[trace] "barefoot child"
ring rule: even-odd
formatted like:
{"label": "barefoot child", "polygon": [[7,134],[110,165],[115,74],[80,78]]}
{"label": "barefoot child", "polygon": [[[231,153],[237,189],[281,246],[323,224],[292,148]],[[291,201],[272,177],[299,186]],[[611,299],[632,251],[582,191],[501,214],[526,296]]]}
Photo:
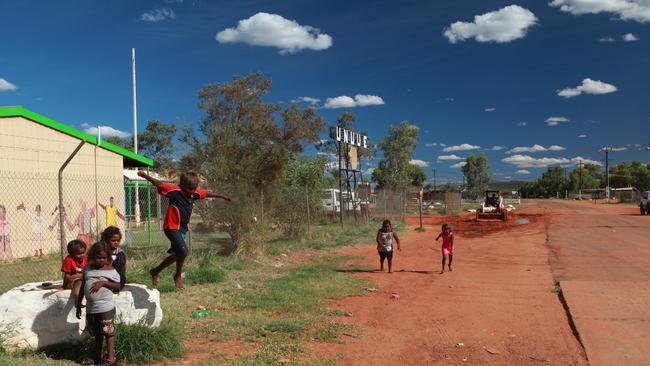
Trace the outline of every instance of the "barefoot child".
{"label": "barefoot child", "polygon": [[119,247],[121,243],[122,237],[120,229],[114,226],[108,226],[101,234],[101,241],[109,244],[112,250],[111,257],[113,266],[120,276],[120,290],[124,288],[126,281],[126,262],[127,260],[125,252]]}
{"label": "barefoot child", "polygon": [[[120,285],[120,277],[111,264],[111,247],[105,242],[96,242],[91,248],[88,255],[90,262],[89,268],[83,275],[82,291],[76,302],[76,317],[81,320],[83,296],[87,297],[86,314],[86,327],[95,338],[95,353],[94,357],[95,365],[112,366],[116,365],[114,346],[115,325],[114,320],[116,311],[113,299],[113,291],[119,291]],[[103,343],[105,337],[108,357],[103,359]]]}
{"label": "barefoot child", "polygon": [[451,226],[448,224],[442,224],[442,232],[437,236],[436,241],[437,241],[442,237],[443,241],[441,249],[442,251],[442,268],[440,274],[444,273],[446,259],[449,259],[448,263],[448,267],[449,271],[452,271],[453,249],[453,234]]}
{"label": "barefoot child", "polygon": [[63,285],[63,289],[71,289],[73,298],[78,298],[80,292],[81,284],[83,277],[83,270],[87,263],[87,259],[85,255],[87,249],[85,243],[80,240],[72,240],[67,245],[68,256],[64,260],[62,263],[61,270],[64,274]]}
{"label": "barefoot child", "polygon": [[194,201],[208,197],[221,198],[229,202],[230,198],[222,194],[216,193],[203,189],[198,189],[199,178],[197,174],[193,172],[183,173],[180,177],[179,185],[167,184],[148,175],[144,171],[139,171],[138,175],[146,179],[154,185],[158,190],[159,194],[169,199],[169,206],[165,218],[163,228],[165,234],[170,241],[171,246],[167,253],[171,254],[165,258],[157,267],[150,270],[150,274],[152,278],[152,284],[154,288],[157,286],[159,273],[167,267],[176,262],[176,271],[174,275],[175,286],[179,289],[184,289],[182,277],[184,260],[188,254],[188,250],[185,240],[185,235],[189,229],[188,226],[192,211]]}
{"label": "barefoot child", "polygon": [[380,258],[380,271],[384,271],[384,260],[387,259],[388,265],[388,273],[392,273],[393,242],[393,238],[397,244],[398,251],[401,251],[400,242],[399,238],[392,230],[392,225],[390,220],[384,220],[382,224],[382,228],[380,228],[377,234],[376,240],[377,244],[377,248]]}

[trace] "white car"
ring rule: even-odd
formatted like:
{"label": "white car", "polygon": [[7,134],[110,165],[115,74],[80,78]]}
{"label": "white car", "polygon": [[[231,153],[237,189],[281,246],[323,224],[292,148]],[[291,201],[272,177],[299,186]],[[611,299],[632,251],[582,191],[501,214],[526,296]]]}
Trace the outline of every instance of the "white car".
{"label": "white car", "polygon": [[[329,189],[324,189],[322,192],[322,202],[325,212],[330,213],[334,212],[339,213],[341,209],[340,190],[331,188]],[[354,192],[350,193],[351,192],[344,191],[342,195],[342,200],[347,204],[347,210],[351,211],[355,209],[356,205],[356,211],[361,211],[361,206],[359,201],[356,197]],[[346,206],[344,204],[344,210]]]}

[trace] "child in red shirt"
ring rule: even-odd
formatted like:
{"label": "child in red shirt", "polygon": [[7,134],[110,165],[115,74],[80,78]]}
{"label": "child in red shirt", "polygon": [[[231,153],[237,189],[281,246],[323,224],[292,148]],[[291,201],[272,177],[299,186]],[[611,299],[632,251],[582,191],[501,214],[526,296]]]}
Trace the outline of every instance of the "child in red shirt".
{"label": "child in red shirt", "polygon": [[442,232],[437,236],[436,241],[437,241],[442,237],[443,241],[441,249],[442,253],[442,268],[440,274],[444,273],[446,258],[449,257],[448,267],[449,271],[452,271],[453,249],[453,234],[451,226],[448,224],[442,224]]}
{"label": "child in red shirt", "polygon": [[71,289],[73,298],[78,297],[83,276],[83,270],[87,263],[87,259],[85,255],[86,251],[86,244],[80,240],[76,239],[71,241],[67,245],[67,250],[69,254],[64,260],[61,267],[61,272],[64,272],[63,287],[65,289]]}

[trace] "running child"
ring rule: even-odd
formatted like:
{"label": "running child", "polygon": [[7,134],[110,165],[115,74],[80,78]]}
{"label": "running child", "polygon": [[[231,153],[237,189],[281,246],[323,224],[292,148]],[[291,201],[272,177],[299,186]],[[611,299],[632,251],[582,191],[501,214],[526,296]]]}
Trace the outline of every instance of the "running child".
{"label": "running child", "polygon": [[[120,276],[111,264],[111,247],[105,242],[96,242],[90,249],[88,255],[90,263],[89,267],[83,274],[82,291],[76,301],[76,318],[81,319],[83,298],[86,297],[86,327],[95,338],[95,353],[94,357],[95,365],[110,366],[116,366],[114,341],[115,329],[114,322],[116,311],[112,293],[120,290]],[[103,359],[103,349],[104,338],[106,339],[107,359]]]}
{"label": "running child", "polygon": [[169,206],[166,213],[163,228],[166,236],[170,241],[172,247],[166,252],[170,254],[156,267],[150,270],[150,274],[152,278],[152,284],[155,289],[158,282],[158,276],[160,272],[172,264],[176,263],[176,271],[174,275],[175,286],[179,289],[183,289],[184,287],[182,276],[184,260],[188,254],[188,250],[185,240],[185,235],[189,229],[189,223],[192,212],[194,201],[208,197],[221,198],[228,202],[232,199],[225,195],[198,188],[199,178],[197,173],[191,172],[183,173],[180,177],[179,185],[169,184],[163,182],[148,175],[143,171],[139,171],[138,175],[146,179],[154,185],[158,190],[159,194],[169,199]]}
{"label": "running child", "polygon": [[120,229],[114,226],[108,226],[101,234],[101,241],[110,245],[112,251],[111,256],[113,266],[120,276],[120,290],[124,288],[126,281],[126,263],[127,259],[126,254],[120,247],[122,236]]}
{"label": "running child", "polygon": [[447,257],[448,259],[448,267],[449,271],[452,271],[453,249],[453,234],[451,226],[448,224],[443,224],[441,233],[436,237],[436,242],[442,237],[443,241],[441,249],[442,253],[442,268],[440,274],[444,273],[445,265]]}
{"label": "running child", "polygon": [[382,228],[379,229],[376,237],[377,247],[378,252],[380,259],[380,271],[384,271],[384,260],[387,259],[388,267],[388,273],[392,273],[393,242],[393,240],[397,243],[397,247],[400,252],[401,250],[399,237],[392,231],[392,225],[390,220],[385,219],[382,224]]}
{"label": "running child", "polygon": [[83,277],[83,270],[87,263],[87,259],[85,255],[87,247],[83,241],[76,239],[69,242],[67,246],[68,255],[62,263],[61,270],[64,274],[63,285],[63,289],[70,289],[74,298],[78,298],[80,292],[81,284]]}

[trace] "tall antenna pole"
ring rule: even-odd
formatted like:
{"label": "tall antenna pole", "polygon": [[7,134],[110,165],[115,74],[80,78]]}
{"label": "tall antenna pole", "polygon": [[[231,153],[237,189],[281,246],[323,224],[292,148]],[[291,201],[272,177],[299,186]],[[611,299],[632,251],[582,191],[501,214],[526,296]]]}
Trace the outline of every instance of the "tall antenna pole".
{"label": "tall antenna pole", "polygon": [[433,182],[434,192],[437,191],[436,180],[436,169],[433,169]]}
{"label": "tall antenna pole", "polygon": [[[137,111],[136,88],[136,63],[135,48],[132,48],[132,73],[133,95],[133,133],[134,153],[138,154],[137,125]],[[136,179],[135,184],[135,217],[136,227],[140,227],[140,214],[139,191],[138,182]]]}
{"label": "tall antenna pole", "polygon": [[609,165],[608,156],[609,152],[613,151],[611,147],[604,147],[600,150],[605,153],[605,157],[606,183],[606,196],[608,203],[610,200],[610,182]]}
{"label": "tall antenna pole", "polygon": [[582,200],[581,192],[582,186],[582,173],[583,175],[582,166],[582,161],[580,158],[579,163],[579,199]]}

